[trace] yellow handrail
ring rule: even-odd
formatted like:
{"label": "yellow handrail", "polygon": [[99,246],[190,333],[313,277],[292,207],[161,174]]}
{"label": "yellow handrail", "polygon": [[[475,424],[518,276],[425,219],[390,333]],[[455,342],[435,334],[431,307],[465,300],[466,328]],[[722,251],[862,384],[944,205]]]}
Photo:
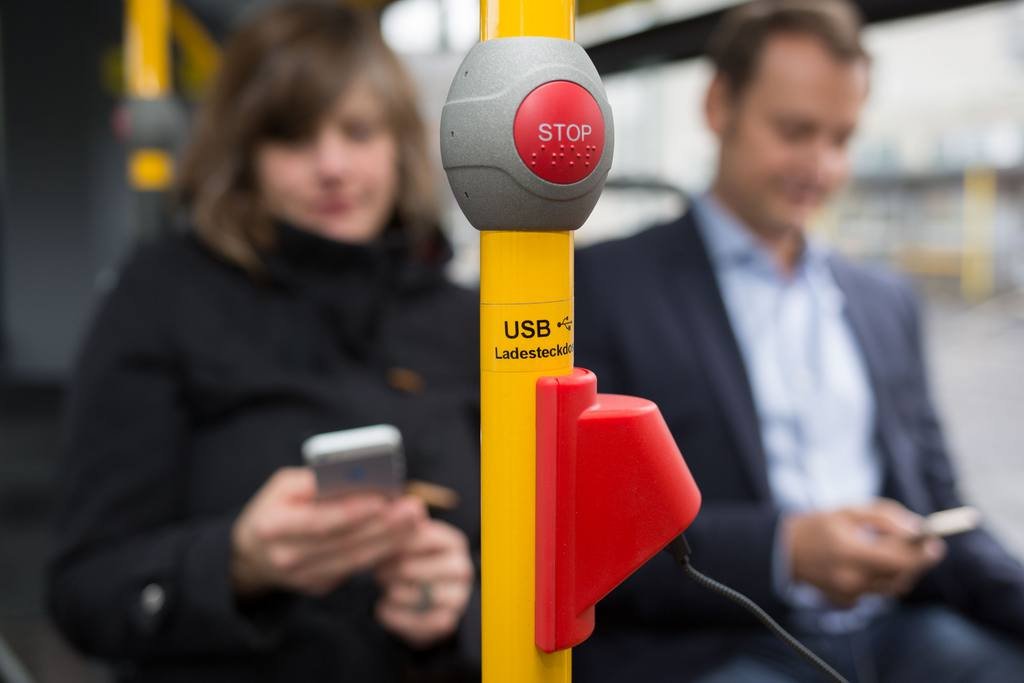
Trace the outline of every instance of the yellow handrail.
{"label": "yellow handrail", "polygon": [[[569,374],[573,366],[572,335],[561,326],[555,335],[540,337],[538,321],[548,321],[551,333],[556,330],[554,321],[573,318],[573,232],[482,231],[481,236],[481,316],[483,643],[483,683],[568,683],[571,679],[571,649],[546,655],[535,646],[535,467],[536,455],[535,410],[536,382],[539,377]],[[527,35],[571,39],[574,35],[574,0],[481,0],[481,40]],[[539,345],[567,352],[543,358],[517,361],[515,371],[501,370],[495,358],[507,350]]]}

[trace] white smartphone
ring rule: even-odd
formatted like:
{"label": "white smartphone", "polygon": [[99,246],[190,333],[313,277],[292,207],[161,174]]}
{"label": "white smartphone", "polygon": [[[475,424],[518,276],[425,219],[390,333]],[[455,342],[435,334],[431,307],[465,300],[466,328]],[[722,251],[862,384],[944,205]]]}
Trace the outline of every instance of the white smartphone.
{"label": "white smartphone", "polygon": [[977,528],[981,520],[981,514],[976,508],[969,506],[963,506],[933,513],[925,517],[920,534],[921,538],[932,536],[944,537],[967,532]]}
{"label": "white smartphone", "polygon": [[355,493],[379,493],[390,497],[400,495],[405,481],[405,464],[400,431],[391,424],[375,425],[319,434],[306,439],[302,445],[302,453],[305,464],[312,468],[316,477],[319,498],[343,496]]}

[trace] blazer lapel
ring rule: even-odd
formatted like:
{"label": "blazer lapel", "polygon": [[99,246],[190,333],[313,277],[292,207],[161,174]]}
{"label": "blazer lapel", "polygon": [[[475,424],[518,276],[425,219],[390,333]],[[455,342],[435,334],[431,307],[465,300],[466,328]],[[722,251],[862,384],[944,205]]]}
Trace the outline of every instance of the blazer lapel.
{"label": "blazer lapel", "polygon": [[721,296],[716,278],[706,250],[698,232],[692,212],[688,212],[675,226],[679,229],[668,232],[672,244],[661,250],[661,267],[666,269],[665,281],[670,283],[670,294],[681,306],[684,314],[678,318],[678,324],[690,326],[689,333],[693,338],[710,386],[735,439],[738,450],[750,476],[752,485],[760,498],[770,500],[772,496],[767,476],[766,459],[760,433],[760,424],[744,363]]}

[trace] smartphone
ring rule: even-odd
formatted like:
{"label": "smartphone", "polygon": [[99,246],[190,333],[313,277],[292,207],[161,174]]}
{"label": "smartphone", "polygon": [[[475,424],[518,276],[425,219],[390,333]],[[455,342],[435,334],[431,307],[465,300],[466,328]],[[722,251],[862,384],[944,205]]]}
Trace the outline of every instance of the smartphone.
{"label": "smartphone", "polygon": [[318,499],[350,495],[356,493],[376,493],[391,497],[401,495],[405,480],[405,462],[400,431],[393,425],[381,424],[320,434],[305,439],[301,448],[304,461],[315,473]]}
{"label": "smartphone", "polygon": [[936,512],[925,517],[919,537],[923,539],[927,537],[943,537],[967,532],[977,528],[981,520],[981,514],[976,508],[969,506],[965,506]]}

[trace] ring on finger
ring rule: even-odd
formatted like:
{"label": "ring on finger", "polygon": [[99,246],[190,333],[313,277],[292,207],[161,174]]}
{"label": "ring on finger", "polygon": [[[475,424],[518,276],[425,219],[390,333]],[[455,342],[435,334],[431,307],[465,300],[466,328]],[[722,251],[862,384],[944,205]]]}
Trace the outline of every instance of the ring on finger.
{"label": "ring on finger", "polygon": [[429,582],[421,582],[419,585],[420,593],[419,600],[414,607],[414,611],[421,613],[429,612],[434,606],[434,602],[432,584]]}

